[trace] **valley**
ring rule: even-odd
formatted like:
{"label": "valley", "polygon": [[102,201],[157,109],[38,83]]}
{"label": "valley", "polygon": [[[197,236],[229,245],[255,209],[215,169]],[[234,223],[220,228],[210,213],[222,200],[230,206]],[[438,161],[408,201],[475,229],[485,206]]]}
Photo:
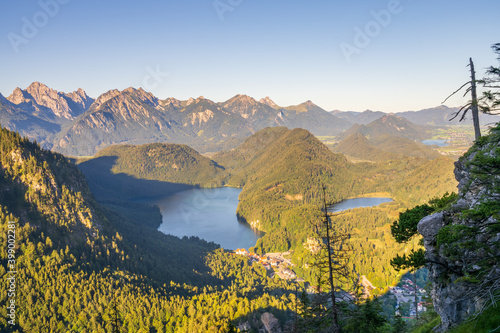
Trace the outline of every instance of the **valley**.
{"label": "valley", "polygon": [[0,232],[0,333],[500,333],[500,82],[499,1],[286,1],[96,1],[40,0],[0,2]]}
{"label": "valley", "polygon": [[[81,297],[75,290],[86,278],[96,282],[83,292],[87,300],[86,316],[93,319],[86,323],[69,303],[61,307],[63,321],[44,322],[44,314],[53,310],[37,290],[19,300],[22,307],[33,302],[45,310],[36,312],[24,311],[20,314],[41,331],[53,326],[102,330],[111,325],[108,303],[115,287],[121,313],[126,314],[123,324],[133,331],[146,327],[168,328],[172,331],[185,331],[189,328],[228,331],[233,323],[256,330],[262,327],[262,315],[272,316],[284,326],[291,324],[298,289],[311,291],[316,282],[315,251],[321,241],[315,233],[317,222],[321,220],[322,186],[326,188],[327,204],[348,205],[339,211],[330,210],[330,221],[337,229],[349,235],[348,245],[355,254],[348,266],[363,278],[364,295],[384,295],[384,311],[391,314],[397,304],[390,295],[407,271],[395,271],[390,262],[396,255],[421,247],[418,237],[405,244],[397,243],[391,235],[391,226],[401,212],[456,190],[454,163],[460,152],[472,144],[470,127],[449,125],[437,127],[425,123],[415,124],[400,115],[384,114],[377,118],[371,113],[359,124],[351,124],[354,114],[330,113],[309,102],[293,107],[280,108],[268,98],[258,101],[240,94],[222,104],[200,98],[187,101],[160,100],[142,90],[111,91],[94,100],[79,91],[83,106],[70,112],[75,94],[59,94],[38,83],[1,100],[7,125],[40,140],[39,145],[3,128],[1,207],[3,221],[14,219],[22,226],[20,254],[24,272],[19,278],[22,284],[32,280],[42,285],[37,271],[53,280],[68,279],[64,293],[70,298]],[[151,324],[136,322],[132,304],[142,301],[141,313]],[[27,123],[42,118],[51,125],[40,131]],[[70,159],[42,148],[40,144],[75,156]],[[447,140],[447,146],[421,144],[425,140]],[[56,103],[39,98],[44,90]],[[294,128],[299,122],[310,129]],[[218,309],[214,314],[207,310],[211,307]],[[24,120],[11,116],[17,112]],[[51,295],[62,291],[51,289]]]}
{"label": "valley", "polygon": [[[301,129],[290,130],[283,127],[265,128],[251,136],[235,149],[213,155],[211,160],[181,145],[163,144],[150,144],[138,146],[112,146],[97,154],[95,158],[80,161],[79,168],[84,172],[95,195],[106,204],[112,204],[126,212],[128,202],[137,198],[152,197],[167,194],[165,205],[169,205],[169,200],[188,188],[207,188],[229,186],[241,189],[233,211],[228,213],[233,227],[246,225],[250,236],[255,237],[249,226],[263,233],[251,241],[233,246],[225,246],[226,241],[218,242],[226,249],[244,248],[259,255],[267,253],[293,251],[292,260],[300,277],[309,282],[314,281],[313,272],[306,267],[313,258],[306,245],[312,234],[311,222],[319,218],[318,205],[321,201],[320,184],[327,185],[328,201],[332,203],[355,197],[368,196],[375,192],[385,192],[394,200],[377,208],[360,208],[333,216],[331,219],[353,234],[352,242],[362,256],[357,256],[355,264],[360,274],[365,276],[378,288],[385,289],[397,283],[398,274],[389,265],[390,257],[405,249],[392,240],[389,226],[402,210],[425,202],[435,196],[454,191],[456,184],[452,179],[453,161],[445,157],[427,159],[416,155],[392,160],[388,163],[351,163],[342,155],[333,153],[309,132]],[[169,209],[176,211],[177,236],[191,235],[203,238],[202,234],[215,233],[220,226],[208,227],[198,223],[205,221],[206,215],[196,208],[200,205],[212,206],[217,220],[217,205],[211,205],[211,198],[204,196],[193,196],[188,205],[180,201]],[[210,241],[224,237],[228,229],[205,240]],[[161,226],[159,220],[153,225],[165,232],[166,223]],[[416,185],[420,189],[418,197],[411,194]],[[112,188],[121,188],[120,195],[113,194]],[[106,164],[98,162],[104,158],[113,158]],[[197,225],[198,231],[187,231]],[[224,187],[221,191],[234,191]],[[169,214],[163,214],[165,219]]]}

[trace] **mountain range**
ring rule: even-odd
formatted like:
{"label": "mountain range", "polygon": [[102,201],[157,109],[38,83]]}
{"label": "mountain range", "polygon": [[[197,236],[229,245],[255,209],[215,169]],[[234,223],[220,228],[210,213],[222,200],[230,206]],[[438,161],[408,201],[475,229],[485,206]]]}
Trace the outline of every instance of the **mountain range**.
{"label": "mountain range", "polygon": [[95,100],[91,98],[81,89],[71,93],[62,93],[52,89],[41,83],[34,82],[25,91],[18,88],[7,98],[0,97],[0,121],[2,125],[38,141],[45,147],[69,155],[80,156],[93,155],[101,149],[114,144],[141,144],[155,142],[171,142],[187,144],[202,152],[216,151],[235,147],[247,137],[265,127],[274,126],[300,127],[306,124],[308,129],[316,135],[335,135],[350,127],[351,123],[340,119],[309,101],[297,106],[284,108],[277,106],[268,96],[258,101],[246,95],[237,95],[225,102],[217,103],[203,97],[193,98],[183,101],[172,98],[161,100],[142,89],[128,88],[122,91],[111,90],[101,95]]}
{"label": "mountain range", "polygon": [[[38,142],[45,148],[72,156],[92,156],[105,147],[117,144],[144,144],[153,142],[187,144],[202,153],[222,151],[235,148],[251,135],[264,128],[280,126],[306,129],[316,136],[336,136],[351,128],[344,137],[356,132],[368,130],[360,127],[387,116],[384,112],[365,111],[361,113],[336,111],[328,112],[310,101],[297,105],[284,107],[279,106],[268,97],[257,100],[246,95],[237,95],[224,102],[218,102],[202,97],[179,100],[174,98],[160,99],[143,89],[128,88],[121,91],[115,89],[106,92],[94,99],[88,96],[82,88],[70,93],[59,92],[39,82],[34,82],[25,89],[16,88],[11,95],[6,98],[0,94],[0,124]],[[445,125],[450,116],[459,109],[441,107],[414,112],[405,112],[394,114],[414,123],[405,127],[417,130],[409,139],[420,140],[427,130],[416,125]]]}

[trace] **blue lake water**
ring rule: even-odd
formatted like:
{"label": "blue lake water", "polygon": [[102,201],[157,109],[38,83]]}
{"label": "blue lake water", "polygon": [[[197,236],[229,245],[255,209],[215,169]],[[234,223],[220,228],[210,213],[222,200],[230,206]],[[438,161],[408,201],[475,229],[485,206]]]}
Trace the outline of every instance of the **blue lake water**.
{"label": "blue lake water", "polygon": [[440,147],[444,147],[449,145],[449,143],[445,140],[423,140],[422,143],[426,145],[436,145]]}
{"label": "blue lake water", "polygon": [[[157,229],[164,233],[179,237],[188,236],[196,236],[205,240],[214,242],[226,249],[249,248],[256,245],[257,240],[265,234],[252,228],[246,223],[238,221],[236,214],[238,199],[241,189],[224,187],[213,189],[196,189],[180,192],[174,195],[156,199],[152,203],[159,207],[164,222]],[[390,198],[357,198],[345,200],[329,207],[328,211],[333,212],[362,207],[369,207],[392,201]]]}
{"label": "blue lake water", "polygon": [[238,199],[241,189],[224,187],[213,189],[196,189],[180,192],[174,195],[159,199],[153,202],[161,211],[163,221],[158,230],[164,233],[180,237],[187,236],[195,236],[219,244],[226,249],[249,248],[255,245],[258,238],[262,237],[263,233],[253,229],[246,223],[238,221],[236,214]]}
{"label": "blue lake water", "polygon": [[328,207],[328,212],[334,213],[339,212],[350,209],[359,208],[371,207],[380,205],[380,204],[393,201],[389,198],[371,198],[361,198],[347,199],[341,202],[335,204]]}

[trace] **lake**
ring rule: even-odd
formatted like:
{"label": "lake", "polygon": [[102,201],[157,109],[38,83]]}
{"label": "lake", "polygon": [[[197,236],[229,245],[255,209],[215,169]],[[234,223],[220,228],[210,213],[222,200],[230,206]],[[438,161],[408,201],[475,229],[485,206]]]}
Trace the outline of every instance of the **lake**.
{"label": "lake", "polygon": [[[159,207],[162,215],[163,222],[157,229],[161,232],[179,237],[188,236],[196,236],[210,242],[211,240],[226,249],[249,248],[255,246],[258,239],[265,234],[252,228],[246,223],[238,221],[236,214],[238,199],[241,189],[225,187],[213,189],[193,189],[155,200],[151,203]],[[389,198],[357,198],[348,199],[328,207],[328,212],[339,212],[344,210],[362,207],[370,207],[379,205],[393,200]]]}
{"label": "lake", "polygon": [[238,203],[238,199],[241,189],[225,187],[213,189],[196,189],[180,192],[174,195],[156,200],[152,203],[159,207],[163,218],[163,222],[158,229],[161,232],[179,237],[188,236],[196,236],[205,240],[214,242],[226,249],[249,248],[254,246],[263,233],[253,229],[246,223],[239,222],[236,216],[236,211]]}
{"label": "lake", "polygon": [[449,143],[445,140],[432,140],[428,139],[430,140],[425,140],[421,141],[423,144],[428,145],[436,145],[440,147],[444,147],[449,145]]}
{"label": "lake", "polygon": [[377,206],[383,203],[390,202],[393,200],[390,198],[384,198],[368,197],[366,198],[361,198],[347,199],[335,204],[328,207],[328,212],[333,213],[339,212],[350,209],[359,208],[363,208]]}

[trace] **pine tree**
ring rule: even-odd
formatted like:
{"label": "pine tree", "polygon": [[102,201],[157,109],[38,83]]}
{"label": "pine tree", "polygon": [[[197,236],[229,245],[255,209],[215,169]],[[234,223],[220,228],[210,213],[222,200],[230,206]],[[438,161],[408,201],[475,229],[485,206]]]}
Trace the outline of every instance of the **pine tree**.
{"label": "pine tree", "polygon": [[320,248],[316,255],[314,267],[316,268],[317,278],[316,292],[312,300],[308,315],[305,318],[309,317],[309,328],[314,327],[317,332],[329,332],[338,333],[342,331],[341,324],[341,311],[342,303],[346,303],[346,298],[349,298],[348,292],[354,290],[358,284],[358,277],[352,268],[351,257],[353,252],[351,246],[348,242],[350,235],[332,224],[327,208],[326,193],[326,187],[323,185],[323,196],[322,219],[320,223],[316,223],[315,226],[317,237],[321,240],[320,244]]}

